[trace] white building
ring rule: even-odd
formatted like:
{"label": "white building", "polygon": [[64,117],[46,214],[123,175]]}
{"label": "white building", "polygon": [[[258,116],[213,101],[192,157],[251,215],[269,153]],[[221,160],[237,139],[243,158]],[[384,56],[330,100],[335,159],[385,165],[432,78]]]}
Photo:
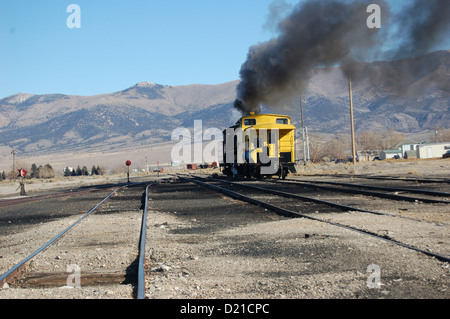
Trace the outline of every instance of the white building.
{"label": "white building", "polygon": [[417,150],[420,145],[424,145],[429,143],[425,141],[421,143],[406,143],[399,146],[401,148],[402,154],[402,158],[406,159],[409,158],[418,158]]}
{"label": "white building", "polygon": [[447,152],[447,150],[450,150],[450,142],[445,142],[447,143],[440,143],[426,144],[418,145],[417,148],[417,158],[424,159],[438,158],[442,158],[443,154]]}

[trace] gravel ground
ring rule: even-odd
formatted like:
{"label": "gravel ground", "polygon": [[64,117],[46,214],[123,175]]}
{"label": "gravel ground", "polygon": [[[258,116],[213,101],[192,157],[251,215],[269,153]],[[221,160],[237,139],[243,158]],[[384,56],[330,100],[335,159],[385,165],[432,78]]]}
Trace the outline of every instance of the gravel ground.
{"label": "gravel ground", "polygon": [[[152,194],[152,211],[149,218],[151,227],[149,243],[151,259],[147,294],[149,298],[263,298],[313,299],[332,298],[448,298],[448,264],[409,250],[372,238],[305,218],[289,219],[270,214],[263,209],[239,202],[233,202],[234,207],[230,207],[230,201],[222,196],[194,185],[183,182],[154,187]],[[322,218],[337,218],[346,223],[364,227],[386,228],[386,219],[380,226],[375,217],[355,214],[327,213]],[[371,265],[376,265],[380,271],[380,285],[376,288],[368,288],[368,281],[372,280]],[[408,232],[408,226],[399,220],[392,230]],[[448,233],[443,232],[443,239],[448,253]],[[427,228],[423,234],[428,234]]]}
{"label": "gravel ground", "polygon": [[[99,210],[82,221],[53,245],[34,258],[26,269],[26,279],[10,285],[5,289],[0,289],[0,299],[131,299],[134,295],[134,279],[136,272],[136,260],[142,219],[141,198],[145,187],[141,186],[118,191],[111,199],[99,208]],[[68,217],[61,217],[54,221],[40,222],[32,226],[21,227],[21,231],[12,232],[8,235],[1,236],[1,249],[0,268],[3,273],[16,263],[41,246],[59,232],[81,217],[80,210],[81,206],[92,207],[110,192],[104,192],[93,195],[65,199],[74,203],[65,206],[66,211],[76,212],[74,216]],[[86,281],[86,276],[92,274],[115,278],[124,284],[94,284]],[[69,277],[73,278],[74,270],[67,270],[70,265],[76,265],[80,270],[80,287],[72,288],[76,282],[67,281]],[[45,281],[35,285],[30,279],[34,275],[41,275],[46,274]],[[51,281],[54,276],[62,276],[62,281],[58,280],[56,285]],[[47,284],[51,287],[40,287]]]}
{"label": "gravel ground", "polygon": [[[151,189],[147,231],[147,298],[152,300],[173,299],[412,299],[449,299],[449,265],[427,256],[377,239],[319,222],[303,218],[293,219],[279,216],[265,209],[235,200],[193,184],[176,180],[159,184]],[[120,192],[98,212],[84,221],[43,256],[34,260],[29,269],[35,272],[63,272],[69,264],[77,264],[87,271],[132,273],[139,233],[142,187],[128,192]],[[448,236],[449,218],[446,204],[433,205],[417,203],[395,202],[386,207],[386,200],[354,196],[351,201],[366,208],[418,219],[419,221],[318,208],[313,205],[285,200],[284,203],[317,217],[365,229],[423,248],[448,255],[450,251]],[[0,209],[0,272],[4,271],[80,217],[80,212],[86,212],[107,193],[103,192],[80,197],[37,202],[21,205],[19,210],[5,207]],[[133,299],[134,287],[128,283],[119,285],[85,286],[75,289],[59,288],[21,288],[12,286],[0,290],[0,299],[28,298],[33,299]],[[364,166],[339,168],[340,173],[360,173],[385,174],[393,171],[400,176],[450,177],[446,160],[412,163],[408,162],[388,163],[389,167],[371,163]],[[308,176],[314,168],[306,166],[303,178],[312,178],[355,182],[354,178],[337,175],[333,171],[331,176]],[[310,194],[330,199],[337,198],[344,200],[345,196],[308,190]],[[316,173],[327,174],[335,166],[315,168]],[[423,184],[430,188],[448,191],[447,186]],[[364,180],[369,184],[380,185],[384,181]],[[260,194],[260,198],[271,199],[268,195]],[[425,174],[424,168],[435,174]]]}

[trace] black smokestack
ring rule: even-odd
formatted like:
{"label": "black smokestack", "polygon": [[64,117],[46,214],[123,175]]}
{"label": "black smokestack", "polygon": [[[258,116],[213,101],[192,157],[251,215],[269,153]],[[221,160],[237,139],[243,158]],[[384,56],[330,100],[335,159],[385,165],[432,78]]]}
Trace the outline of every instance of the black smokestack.
{"label": "black smokestack", "polygon": [[[234,106],[243,113],[260,112],[262,104],[276,109],[282,107],[294,96],[301,95],[307,87],[311,73],[314,68],[340,66],[346,77],[353,77],[358,62],[367,62],[386,57],[394,58],[428,51],[449,33],[449,0],[416,0],[398,16],[391,16],[389,5],[383,0],[306,0],[296,5],[287,17],[278,22],[277,28],[279,36],[271,40],[251,47],[246,61],[242,66],[240,72],[241,81],[237,88],[237,99]],[[366,10],[370,4],[377,4],[381,7],[382,29],[369,28],[366,22],[370,14]],[[395,49],[384,53],[383,44],[394,39],[399,44],[394,44]],[[395,28],[389,28],[399,24],[398,33],[394,33]]]}

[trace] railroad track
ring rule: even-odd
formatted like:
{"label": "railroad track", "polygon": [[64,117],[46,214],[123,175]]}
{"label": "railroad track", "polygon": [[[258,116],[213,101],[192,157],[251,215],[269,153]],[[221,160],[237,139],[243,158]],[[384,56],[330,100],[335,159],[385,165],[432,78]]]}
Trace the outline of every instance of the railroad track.
{"label": "railroad track", "polygon": [[391,180],[396,181],[401,181],[419,183],[450,183],[450,180],[448,179],[425,178],[421,177],[406,177],[384,176],[367,176],[363,175],[359,176],[358,175],[354,177],[359,177],[367,179]]}
{"label": "railroad track", "polygon": [[17,198],[5,199],[0,199],[0,208],[3,207],[19,205],[46,199],[52,199],[62,197],[68,197],[77,196],[89,193],[97,192],[108,189],[112,189],[118,186],[123,186],[127,184],[116,185],[108,184],[109,185],[92,186],[81,189],[74,189],[58,192],[49,193],[29,196]]}
{"label": "railroad track", "polygon": [[[420,189],[393,187],[375,186],[358,184],[344,183],[325,181],[305,181],[292,179],[288,179],[283,181],[277,181],[278,183],[295,184],[318,189],[352,194],[359,194],[368,196],[377,197],[400,201],[419,202],[427,203],[446,204],[450,203],[449,199],[450,197],[450,193],[440,192]],[[414,194],[420,194],[428,197],[419,197]],[[409,194],[408,196],[400,195],[400,193],[405,194]],[[327,186],[322,186],[325,185],[332,185],[335,187]]]}
{"label": "railroad track", "polygon": [[421,183],[438,183],[436,184],[445,183],[450,183],[450,180],[447,178],[440,178],[442,179],[435,178],[413,177],[405,177],[382,175],[375,176],[369,175],[354,175],[340,174],[336,175],[322,174],[316,174],[315,176],[333,177],[344,178],[353,178],[373,180],[380,180],[387,181],[385,180],[394,181],[406,182]]}
{"label": "railroad track", "polygon": [[[449,262],[450,258],[444,255],[435,253],[429,250],[416,247],[396,240],[387,235],[382,235],[368,230],[355,227],[336,222],[331,221],[327,219],[317,217],[312,214],[302,213],[286,208],[285,200],[276,199],[277,205],[272,204],[267,201],[260,200],[261,193],[268,193],[280,197],[310,202],[320,205],[337,208],[344,211],[350,211],[381,216],[385,216],[389,218],[403,218],[400,216],[358,208],[304,196],[284,192],[264,187],[257,186],[220,179],[205,178],[194,176],[189,177],[178,175],[180,179],[186,180],[222,193],[230,197],[260,206],[285,216],[297,218],[299,217],[313,220],[339,227],[362,234],[380,239],[391,243],[426,255],[437,259],[444,262]],[[242,193],[251,190],[256,191],[256,194],[249,196]],[[412,220],[412,222],[424,222],[419,220]],[[223,184],[220,186],[215,184]]]}
{"label": "railroad track", "polygon": [[[145,284],[144,271],[147,209],[149,188],[157,182],[144,182],[117,186],[91,209],[57,235],[12,267],[0,277],[0,289],[6,283],[23,287],[61,287],[68,283],[69,273],[52,269],[43,272],[48,262],[37,262],[36,259],[47,260],[52,258],[61,251],[68,256],[74,251],[73,255],[82,259],[83,267],[78,275],[82,285],[104,285],[126,283],[133,281],[134,290],[133,295],[138,299],[144,299]],[[114,254],[116,247],[125,245],[119,241],[130,238],[121,239],[117,238],[118,242],[114,243],[114,237],[120,237],[119,232],[128,232],[136,235],[139,242],[137,246],[127,243],[134,251],[126,253],[134,259],[127,268],[125,274],[122,270],[104,268],[100,269],[94,269],[86,264],[83,258],[96,258],[96,250],[105,252],[101,257],[98,253],[98,257],[116,259],[114,265],[119,264],[123,254]],[[112,238],[107,238],[109,232],[105,228],[111,214],[117,214],[118,222],[110,231]],[[34,200],[41,200],[71,195],[64,192],[50,196],[42,196]],[[76,264],[79,260],[57,256],[56,259],[66,259]],[[128,228],[137,226],[141,227],[139,233]],[[33,262],[41,264],[34,268]],[[146,188],[142,195],[143,187]],[[94,215],[97,220],[92,220]],[[110,186],[101,189],[109,189]],[[102,259],[102,263],[108,262]],[[126,264],[125,260],[122,264]]]}
{"label": "railroad track", "polygon": [[[307,182],[292,180],[269,180],[271,179],[262,181],[252,180],[251,181],[270,183],[279,186],[294,185],[300,187],[307,187],[315,189],[347,193],[356,195],[360,195],[383,198],[387,199],[417,203],[448,204],[448,201],[417,197],[411,197],[401,196],[394,194],[383,193],[372,191],[367,191],[360,189],[365,187],[361,185],[341,183],[343,185],[352,185],[359,189],[347,189],[328,187],[323,187],[313,184],[316,182]],[[290,198],[295,198],[304,201],[321,204],[339,209],[345,211],[355,211],[369,214],[390,216],[393,217],[421,222],[437,224],[433,222],[429,222],[419,219],[392,214],[373,210],[363,209],[354,206],[346,205],[336,202],[328,201],[314,197],[301,195],[297,194],[298,190],[293,190],[291,189],[289,193],[283,192],[279,192],[275,190],[249,185],[246,186],[258,190]],[[432,193],[436,196],[439,196],[447,198],[450,194],[437,192],[432,192],[424,190],[414,190],[419,193],[428,194]],[[236,181],[228,178],[221,178],[216,181],[223,181],[224,183]],[[395,191],[400,191],[401,189],[395,187]],[[317,184],[324,183],[329,183],[327,182],[317,182]],[[371,188],[373,186],[367,186],[367,188]],[[394,190],[392,187],[390,190]]]}

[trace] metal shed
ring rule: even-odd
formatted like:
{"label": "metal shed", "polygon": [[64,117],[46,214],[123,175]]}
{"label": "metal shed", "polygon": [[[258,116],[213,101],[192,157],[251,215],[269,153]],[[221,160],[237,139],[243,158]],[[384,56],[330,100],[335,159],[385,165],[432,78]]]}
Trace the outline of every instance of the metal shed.
{"label": "metal shed", "polygon": [[380,154],[380,158],[381,160],[392,159],[396,157],[397,156],[401,158],[402,158],[402,151],[400,150],[382,150]]}

